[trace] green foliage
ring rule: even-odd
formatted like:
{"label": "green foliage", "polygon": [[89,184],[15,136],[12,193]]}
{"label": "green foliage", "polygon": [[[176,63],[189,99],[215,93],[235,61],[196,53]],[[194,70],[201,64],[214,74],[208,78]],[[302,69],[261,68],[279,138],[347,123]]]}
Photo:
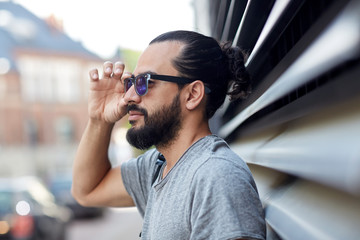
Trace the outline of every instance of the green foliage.
{"label": "green foliage", "polygon": [[139,57],[141,53],[141,51],[137,51],[129,49],[121,49],[121,52],[122,58],[126,66],[126,71],[128,71],[133,72],[135,68]]}

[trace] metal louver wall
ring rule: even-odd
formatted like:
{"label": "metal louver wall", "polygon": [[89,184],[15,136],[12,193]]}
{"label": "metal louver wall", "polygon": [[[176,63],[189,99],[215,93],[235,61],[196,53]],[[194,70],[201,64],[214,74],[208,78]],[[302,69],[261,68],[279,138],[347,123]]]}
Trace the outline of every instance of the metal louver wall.
{"label": "metal louver wall", "polygon": [[[206,19],[210,27],[209,34],[219,40],[229,40],[249,53],[246,66],[253,79],[253,93],[248,99],[231,103],[227,101],[216,117],[222,122],[218,134],[228,140],[231,146],[248,164],[254,175],[265,210],[268,227],[268,239],[360,239],[360,0],[248,0],[200,0],[194,1],[199,21]],[[204,12],[199,3],[207,6],[208,11]]]}

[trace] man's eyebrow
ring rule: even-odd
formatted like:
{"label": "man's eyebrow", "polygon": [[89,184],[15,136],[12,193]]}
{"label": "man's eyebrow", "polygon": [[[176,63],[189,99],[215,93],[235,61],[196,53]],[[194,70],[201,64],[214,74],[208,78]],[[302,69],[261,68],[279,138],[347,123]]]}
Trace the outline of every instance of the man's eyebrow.
{"label": "man's eyebrow", "polygon": [[138,75],[143,75],[148,74],[157,75],[157,73],[155,72],[150,71],[146,71],[146,72],[139,73]]}

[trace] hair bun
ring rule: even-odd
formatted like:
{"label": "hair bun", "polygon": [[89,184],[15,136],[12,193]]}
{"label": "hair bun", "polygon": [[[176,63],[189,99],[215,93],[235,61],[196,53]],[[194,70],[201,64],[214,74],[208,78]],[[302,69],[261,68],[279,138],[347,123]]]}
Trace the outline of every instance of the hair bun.
{"label": "hair bun", "polygon": [[227,78],[229,79],[229,85],[231,86],[227,94],[230,96],[230,100],[243,99],[247,97],[251,92],[251,81],[250,76],[248,72],[245,67],[245,63],[247,55],[245,54],[243,50],[236,46],[234,48],[231,44],[231,42],[226,42],[221,46],[223,53],[225,57],[228,68]]}

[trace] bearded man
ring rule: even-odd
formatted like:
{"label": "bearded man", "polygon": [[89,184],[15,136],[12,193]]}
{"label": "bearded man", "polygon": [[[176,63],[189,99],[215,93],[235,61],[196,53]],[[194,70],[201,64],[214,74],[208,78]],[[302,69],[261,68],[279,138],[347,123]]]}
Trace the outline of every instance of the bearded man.
{"label": "bearded man", "polygon": [[[124,72],[124,64],[105,62],[103,68],[103,77],[99,79],[98,69],[90,70],[89,119],[87,127],[80,142],[74,164],[72,193],[79,203],[86,206],[106,206],[117,207],[136,206],[144,219],[141,238],[158,240],[191,239],[265,239],[265,220],[262,206],[253,177],[245,162],[231,150],[224,140],[211,133],[208,121],[223,103],[227,94],[232,99],[243,97],[249,92],[250,80],[244,66],[244,56],[240,49],[229,44],[221,45],[214,39],[192,31],[174,31],[160,35],[152,41],[140,57],[133,74]],[[107,152],[114,123],[127,116],[131,127],[126,135],[129,143],[138,148],[145,149],[156,146],[140,156],[125,162],[119,167],[112,167],[109,161]]]}

